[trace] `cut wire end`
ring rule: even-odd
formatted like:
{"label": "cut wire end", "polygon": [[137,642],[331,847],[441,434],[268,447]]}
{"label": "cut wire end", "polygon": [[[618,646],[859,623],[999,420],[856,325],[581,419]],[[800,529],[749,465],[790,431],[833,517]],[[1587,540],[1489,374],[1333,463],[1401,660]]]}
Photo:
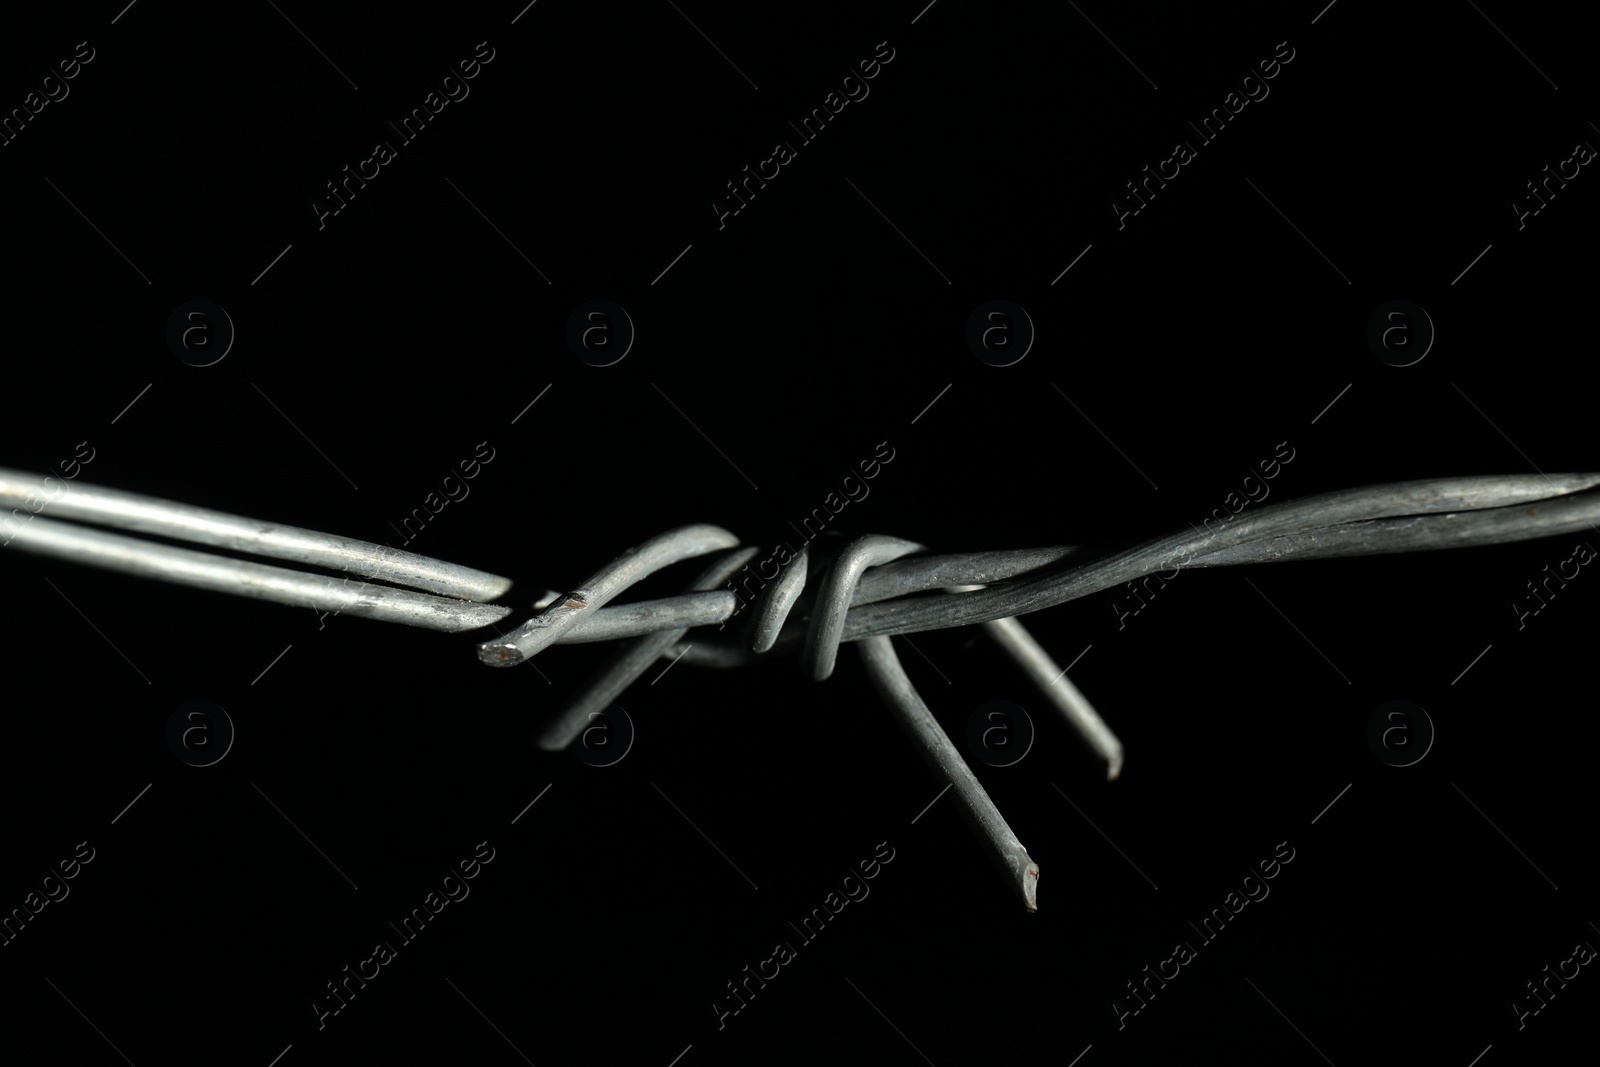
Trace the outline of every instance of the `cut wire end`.
{"label": "cut wire end", "polygon": [[[493,599],[510,589],[510,579],[381,545],[91,485],[59,483],[53,492],[47,484],[54,480],[0,468],[0,505],[12,511],[4,521],[7,545],[32,553],[215,591],[448,632],[476,629],[505,618],[511,608],[476,601]],[[359,577],[339,578],[164,544],[97,528],[86,523],[342,571]],[[406,588],[372,585],[357,578],[370,578]]]}
{"label": "cut wire end", "polygon": [[[804,671],[818,682],[831,676],[840,644],[857,641],[872,682],[927,760],[955,791],[963,813],[1030,912],[1035,910],[1038,869],[912,686],[890,644],[889,635],[978,624],[1015,660],[1104,763],[1108,781],[1119,778],[1124,747],[1095,709],[1015,617],[1090,595],[1155,573],[1169,579],[1178,569],[1331,558],[1496,544],[1595,529],[1600,516],[1600,473],[1421,480],[1337,491],[1271,505],[1120,551],[1091,552],[1075,545],[933,556],[914,542],[874,535],[849,542],[826,562],[818,589],[806,591],[811,546],[807,544],[757,596],[743,647],[683,641],[693,627],[724,625],[745,606],[724,584],[760,552],[720,527],[699,524],[670,531],[627,551],[571,593],[549,593],[534,604],[539,613],[502,639],[478,644],[479,660],[494,666],[518,665],[551,645],[631,638],[603,673],[539,735],[541,749],[569,746],[593,713],[608,706],[659,657],[721,667],[740,665],[797,646]],[[25,551],[224,592],[445,631],[474,629],[505,617],[510,608],[486,603],[509,590],[509,579],[392,548],[93,486],[47,484],[54,481],[0,468],[0,506],[10,508],[5,543]],[[682,596],[605,607],[607,603],[650,574],[683,559],[722,552]],[[149,542],[79,524],[88,523],[328,568],[408,588],[396,589]]]}

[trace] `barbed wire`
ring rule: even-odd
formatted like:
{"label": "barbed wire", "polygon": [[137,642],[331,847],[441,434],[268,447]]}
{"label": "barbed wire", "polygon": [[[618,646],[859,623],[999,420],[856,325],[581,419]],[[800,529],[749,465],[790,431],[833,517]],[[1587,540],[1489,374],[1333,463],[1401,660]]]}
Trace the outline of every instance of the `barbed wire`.
{"label": "barbed wire", "polygon": [[[744,575],[742,596],[730,585],[762,552],[718,525],[680,526],[631,548],[568,593],[547,592],[532,605],[538,613],[510,633],[476,646],[482,663],[515,667],[556,644],[620,641],[615,656],[550,722],[536,740],[543,750],[564,749],[658,659],[732,668],[797,650],[804,673],[817,682],[831,677],[841,644],[857,641],[874,686],[931,766],[955,789],[964,817],[1031,912],[1040,872],[905,675],[888,637],[980,624],[1019,665],[1103,762],[1109,779],[1119,776],[1124,747],[1091,704],[1016,618],[1151,576],[1167,582],[1185,567],[1216,567],[1472,547],[1600,529],[1600,473],[1427,479],[1335,491],[1263,506],[1124,549],[1071,546],[933,554],[923,544],[883,535],[825,539],[788,552],[774,576]],[[442,631],[478,630],[510,615],[511,607],[487,603],[510,591],[510,579],[385,546],[110,489],[0,469],[0,546],[216,591]],[[681,595],[606,606],[629,589],[665,567],[700,556],[711,562]],[[345,572],[343,578],[232,558],[93,528],[84,522]],[[742,615],[735,643],[684,640],[693,629],[726,624]]]}

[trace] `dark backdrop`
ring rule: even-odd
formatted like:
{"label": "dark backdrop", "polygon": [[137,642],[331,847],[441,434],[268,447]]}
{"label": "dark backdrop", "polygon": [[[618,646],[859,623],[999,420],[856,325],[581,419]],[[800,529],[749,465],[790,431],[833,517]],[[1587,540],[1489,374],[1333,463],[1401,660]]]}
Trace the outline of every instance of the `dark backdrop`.
{"label": "dark backdrop", "polygon": [[[1,106],[20,109],[0,150],[9,368],[0,464],[399,546],[401,521],[436,493],[457,493],[405,547],[512,577],[513,625],[545,588],[571,589],[624,548],[687,522],[719,523],[756,545],[783,539],[876,453],[894,456],[829,528],[895,534],[944,550],[1132,542],[1196,524],[1278,453],[1269,502],[1377,481],[1594,469],[1590,249],[1597,197],[1575,144],[1596,141],[1588,48],[1567,17],[1509,5],[1118,5],[826,4],[779,11],[723,4],[232,5],[110,0],[0,33]],[[1112,783],[1019,672],[974,629],[896,641],[911,678],[954,738],[990,699],[1022,705],[1038,732],[1022,762],[977,773],[1042,870],[1036,915],[1014,899],[876,697],[853,649],[825,684],[802,679],[791,656],[741,670],[653,670],[620,700],[637,734],[625,758],[605,768],[535,749],[531,737],[607,658],[605,646],[560,646],[511,671],[480,666],[475,640],[213,594],[7,552],[3,909],[39,909],[0,948],[4,1042],[18,1062],[303,1064],[390,1060],[499,1064],[988,1063],[1023,1054],[1087,1066],[1173,1056],[1348,1064],[1401,1056],[1448,1064],[1538,1062],[1589,1032],[1597,995],[1576,944],[1600,944],[1591,868],[1593,705],[1587,670],[1600,585],[1585,569],[1520,621],[1511,601],[1600,533],[1457,551],[1182,573],[1132,615],[1107,591],[1025,620],[1127,744],[1127,771]],[[1367,744],[1368,719],[1391,699],[1425,708],[1434,738],[1420,763],[1391,767]],[[167,743],[168,718],[191,699],[224,708],[234,737],[220,762],[190,767]],[[586,364],[567,342],[569,318],[592,299],[624,307],[635,338],[620,363]],[[875,852],[892,857],[810,944],[790,929]],[[411,942],[393,928],[463,860],[476,875]],[[328,988],[383,940],[396,953],[337,1015]],[[726,989],[783,942],[796,954],[736,1015]],[[986,362],[966,342],[969,317],[990,299],[1026,309],[999,321]],[[168,322],[194,299],[225,309],[235,337],[216,316],[175,350]],[[408,143],[392,127],[436,90],[456,95]],[[808,143],[793,127],[836,91],[856,95]],[[1410,301],[1387,350],[1366,341],[1375,309]],[[1231,900],[1240,913],[1209,943],[1189,926]],[[779,172],[738,206],[726,186],[748,168]],[[1238,110],[1210,141],[1188,126],[1230,102]],[[693,579],[689,562],[643,587],[665,596]],[[377,175],[331,199],[345,167]],[[484,455],[470,483],[445,478]]]}

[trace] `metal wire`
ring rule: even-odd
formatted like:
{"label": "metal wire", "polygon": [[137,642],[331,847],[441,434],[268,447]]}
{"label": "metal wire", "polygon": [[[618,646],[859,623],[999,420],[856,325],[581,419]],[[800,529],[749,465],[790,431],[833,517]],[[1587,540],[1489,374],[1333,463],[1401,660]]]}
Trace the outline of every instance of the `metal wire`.
{"label": "metal wire", "polygon": [[[540,747],[547,750],[565,749],[590,723],[594,714],[605,710],[666,650],[688,633],[687,628],[656,631],[628,641],[621,650],[586,687],[578,699],[574,701],[553,721],[539,740]],[[758,547],[735,549],[707,569],[691,586],[691,590],[711,589],[721,585],[757,555]]]}
{"label": "metal wire", "polygon": [[1019,893],[1028,912],[1036,912],[1036,893],[1040,870],[927,707],[905,673],[888,637],[875,637],[862,641],[859,647],[873,685],[932,769],[952,783],[962,816],[976,834],[987,842],[989,855],[1008,882]]}
{"label": "metal wire", "polygon": [[724,529],[711,525],[693,525],[671,531],[628,550],[574,591],[570,592],[507,636],[495,641],[481,643],[478,647],[480,661],[492,666],[512,666],[523,662],[557,640],[566,631],[632,585],[673,563],[722,548],[737,547],[739,539]]}
{"label": "metal wire", "polygon": [[[1167,581],[1184,567],[1212,567],[1487,545],[1594,529],[1600,515],[1600,473],[1420,480],[1332,492],[1278,503],[1119,551],[1071,546],[934,555],[915,542],[873,534],[836,546],[806,544],[772,579],[761,579],[751,607],[725,588],[760,552],[718,526],[696,525],[672,530],[630,549],[566,595],[547,593],[533,606],[541,612],[505,637],[478,644],[479,660],[493,666],[515,666],[554,644],[628,639],[627,644],[539,736],[541,748],[563,749],[659,657],[724,668],[766,659],[798,646],[804,673],[818,682],[831,676],[840,644],[857,641],[874,685],[937,772],[955,788],[965,816],[1031,912],[1039,871],[912,686],[889,643],[889,636],[979,623],[1016,660],[1117,778],[1124,748],[1099,714],[1013,616],[1051,607],[1154,574]],[[3,543],[27,551],[225,592],[442,630],[472,630],[503,618],[511,609],[485,603],[510,589],[509,579],[389,548],[99,487],[64,485],[42,497],[47,480],[0,468]],[[426,592],[410,592],[152,543],[59,520],[78,520],[344,571]],[[715,553],[713,562],[682,595],[610,607],[606,604],[649,575],[680,560]],[[747,610],[741,643],[682,642],[692,628],[725,624]],[[824,574],[813,590],[805,588],[814,563]]]}
{"label": "metal wire", "polygon": [[[1107,766],[1108,779],[1119,775],[1124,757],[1122,742],[1012,615],[1051,606],[1154,573],[1170,580],[1182,566],[1220,566],[1481,545],[1560,534],[1590,526],[1600,515],[1600,474],[1531,478],[1465,478],[1410,482],[1329,493],[1262,508],[1247,518],[1163,538],[1081,563],[1087,552],[1074,547],[934,557],[917,555],[923,546],[882,535],[858,538],[837,554],[814,595],[804,602],[810,545],[757,595],[747,648],[677,643],[690,626],[724,623],[740,609],[733,592],[705,592],[587,613],[565,632],[567,641],[606,640],[641,630],[665,638],[658,646],[646,636],[587,688],[539,740],[544,749],[564,748],[588,720],[646,668],[651,654],[674,657],[717,666],[738,666],[800,639],[802,667],[816,681],[830,676],[840,642],[856,639],[874,686],[933,768],[954,788],[963,816],[1029,911],[1034,911],[1040,871],[928,709],[900,665],[887,635],[979,622],[1021,665]],[[700,587],[737,574],[752,554],[740,554],[704,575]],[[785,621],[798,609],[805,632]],[[946,595],[918,596],[936,588]]]}
{"label": "metal wire", "polygon": [[981,624],[986,632],[1013,658],[1064,718],[1105,764],[1107,779],[1114,780],[1119,777],[1124,761],[1123,745],[1084,695],[1078,690],[1039,642],[1015,618],[1005,618]]}
{"label": "metal wire", "polygon": [[[853,595],[839,637],[841,641],[974,624],[1051,607],[1154,574],[1169,578],[1183,568],[1319,559],[1475,546],[1546,537],[1592,528],[1600,519],[1600,490],[1600,474],[1563,474],[1544,476],[1477,477],[1418,481],[1338,491],[1267,506],[1212,529],[1194,529],[1080,563],[1087,551],[1078,546],[922,557],[901,560],[867,571]],[[738,595],[725,590],[639,602],[594,613],[564,635],[572,643],[629,637],[658,629],[723,624],[740,609]],[[735,653],[703,653],[684,662],[739,664],[750,660]],[[982,584],[987,589],[944,597],[912,596],[949,586]],[[802,625],[786,625],[774,643],[782,646],[802,637]],[[776,615],[778,606],[772,593],[764,590],[756,610]],[[825,651],[810,650],[806,657],[823,656]],[[803,593],[789,605],[804,604]]]}
{"label": "metal wire", "polygon": [[[493,599],[510,589],[510,579],[388,547],[97,486],[81,485],[0,468],[0,506],[11,510],[0,521],[1,544],[29,552],[211,590],[443,631],[474,630],[509,615],[510,607],[471,602]],[[418,593],[226,557],[108,532],[62,520],[72,519],[239,552],[304,563],[427,591]]]}

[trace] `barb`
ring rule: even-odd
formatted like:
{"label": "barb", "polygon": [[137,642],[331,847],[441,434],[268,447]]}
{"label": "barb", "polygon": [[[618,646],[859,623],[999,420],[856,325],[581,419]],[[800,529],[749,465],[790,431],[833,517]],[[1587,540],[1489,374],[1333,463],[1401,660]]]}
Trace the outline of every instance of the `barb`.
{"label": "barb", "polygon": [[890,562],[922,550],[924,546],[915,543],[881,535],[869,535],[852,541],[834,561],[820,587],[809,621],[805,654],[807,673],[813,680],[824,681],[832,675],[846,613],[861,577],[868,567]]}
{"label": "barb", "polygon": [[860,651],[875,687],[932,768],[953,785],[962,815],[972,829],[986,841],[992,860],[1014,888],[1019,891],[1028,912],[1035,912],[1039,869],[926,706],[905,673],[888,637],[873,637],[859,643]]}
{"label": "barb", "polygon": [[[1156,573],[1170,579],[1179,569],[1335,558],[1479,546],[1553,536],[1594,528],[1600,517],[1600,474],[1566,474],[1546,476],[1461,478],[1417,481],[1334,492],[1273,505],[1210,530],[1190,530],[1119,552],[1096,552],[1077,546],[912,557],[867,570],[852,597],[839,639],[843,641],[975,624],[1049,608]],[[639,602],[600,611],[565,633],[562,644],[612,640],[670,627],[724,624],[742,608],[739,596],[724,590]],[[738,666],[752,657],[697,642],[686,663]],[[804,621],[785,625],[772,647],[786,646],[802,638]],[[949,586],[983,586],[984,590],[939,597],[913,596]],[[809,608],[803,592],[793,613],[803,620]],[[770,598],[757,604],[758,613],[776,611]]]}
{"label": "barb", "polygon": [[[1024,671],[1070,725],[1106,765],[1106,780],[1115,780],[1120,776],[1125,757],[1123,744],[1089,701],[1066,676],[1066,670],[1059,667],[1043,646],[1013,617],[982,623],[983,628]],[[957,587],[954,591],[969,591],[972,587]]]}
{"label": "barb", "polygon": [[480,661],[492,666],[513,666],[531,657],[556,640],[576,623],[631,586],[672,563],[719,549],[739,546],[739,540],[725,529],[711,525],[694,525],[680,528],[652,539],[624,553],[585,583],[500,640],[481,643],[478,648]]}
{"label": "barb", "polygon": [[[661,630],[633,640],[622,649],[565,710],[561,712],[538,739],[539,748],[549,751],[565,749],[589,724],[593,713],[602,712],[651,666],[660,655],[688,633],[687,627],[669,630]],[[754,546],[734,550],[706,570],[691,586],[691,590],[713,589],[723,584],[754,558],[759,550]]]}
{"label": "barb", "polygon": [[[819,682],[831,676],[841,643],[857,641],[874,684],[928,760],[956,789],[965,816],[1031,912],[1038,870],[908,681],[888,636],[979,623],[1015,659],[1118,777],[1123,746],[1099,714],[1015,618],[1156,573],[1168,579],[1184,567],[1214,567],[1489,545],[1595,529],[1600,515],[1600,473],[1421,480],[1337,491],[1260,507],[1249,514],[1124,548],[1068,546],[934,555],[915,542],[875,535],[832,546],[824,539],[792,556],[747,604],[723,585],[760,553],[721,527],[695,524],[667,532],[623,553],[571,593],[540,598],[537,615],[504,638],[478,645],[481,662],[500,667],[521,663],[554,644],[633,639],[538,738],[542,749],[568,746],[594,711],[607,706],[659,659],[730,668],[798,649],[805,674]],[[247,596],[442,630],[474,629],[502,618],[510,609],[482,602],[504,594],[511,582],[495,575],[359,541],[92,486],[68,485],[0,468],[0,546]],[[413,592],[207,554],[83,526],[80,521],[344,571],[425,592]],[[604,606],[643,578],[678,561],[710,553],[722,553],[681,596]],[[684,640],[693,627],[722,626],[747,610],[739,644]],[[814,562],[825,576],[814,590],[805,588]]]}

